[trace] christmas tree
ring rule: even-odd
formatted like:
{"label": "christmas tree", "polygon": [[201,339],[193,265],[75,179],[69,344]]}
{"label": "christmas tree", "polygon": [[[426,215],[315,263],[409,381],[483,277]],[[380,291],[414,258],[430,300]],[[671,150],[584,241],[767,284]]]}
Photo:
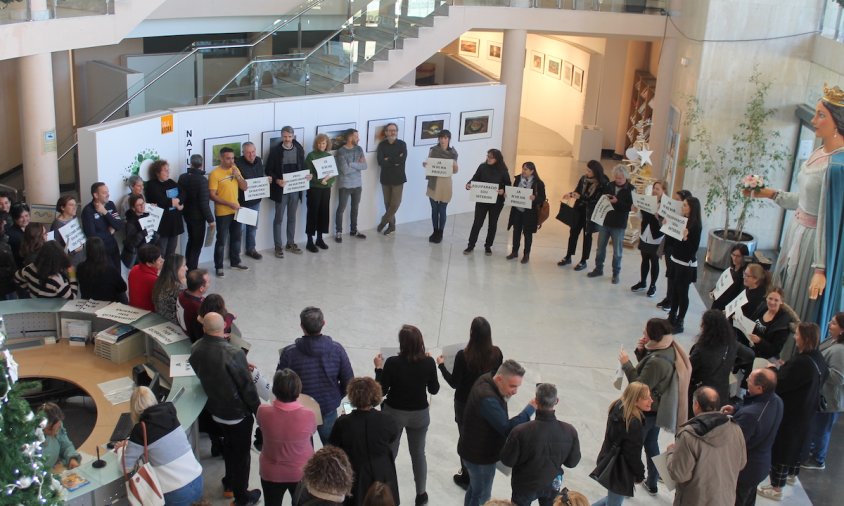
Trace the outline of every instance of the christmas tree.
{"label": "christmas tree", "polygon": [[0,449],[0,506],[11,505],[53,505],[64,504],[62,498],[64,491],[61,485],[50,472],[43,460],[41,446],[44,439],[43,429],[46,425],[46,420],[33,414],[28,404],[22,397],[20,392],[33,386],[16,382],[16,365],[9,351],[4,349],[5,335],[0,316]]}

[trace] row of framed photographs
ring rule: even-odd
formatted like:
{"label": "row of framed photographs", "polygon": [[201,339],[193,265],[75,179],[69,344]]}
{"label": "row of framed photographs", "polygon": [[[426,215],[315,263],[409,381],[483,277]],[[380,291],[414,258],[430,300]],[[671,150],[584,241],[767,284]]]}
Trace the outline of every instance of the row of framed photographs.
{"label": "row of framed photographs", "polygon": [[[479,58],[481,42],[478,38],[470,37],[461,37],[459,41],[459,55],[473,57]],[[501,61],[502,51],[502,43],[495,41],[486,41],[486,58],[495,61]]]}
{"label": "row of framed photographs", "polygon": [[[488,138],[492,136],[493,109],[460,112],[459,141],[464,142]],[[413,140],[413,146],[435,145],[440,132],[450,129],[450,113],[440,113],[415,116],[415,126]],[[233,149],[236,157],[241,156],[241,145],[249,140],[249,134],[235,135],[204,139],[204,154],[207,168],[219,166],[219,150],[226,146]],[[378,145],[384,138],[384,127],[392,122],[398,126],[398,138],[405,141],[405,117],[396,117],[367,121],[366,152],[375,152]],[[345,143],[344,132],[349,129],[357,129],[357,122],[344,123],[318,126],[315,134],[327,134],[330,140],[330,151],[336,150]],[[281,143],[281,130],[262,132],[261,157],[266,160],[271,149]],[[309,152],[311,146],[306,143],[304,127],[294,128],[295,137]]]}
{"label": "row of framed photographs", "polygon": [[558,79],[569,85],[579,92],[582,92],[584,77],[584,71],[570,62],[545,54],[541,52],[532,50],[531,55],[528,61],[528,67],[532,70],[550,77]]}

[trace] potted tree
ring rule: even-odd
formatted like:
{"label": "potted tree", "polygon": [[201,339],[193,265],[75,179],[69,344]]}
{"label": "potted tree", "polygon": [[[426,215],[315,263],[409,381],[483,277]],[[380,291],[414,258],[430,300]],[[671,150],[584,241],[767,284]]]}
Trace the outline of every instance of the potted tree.
{"label": "potted tree", "polygon": [[710,230],[708,234],[706,258],[706,263],[719,269],[729,268],[729,253],[733,245],[740,242],[745,243],[752,255],[756,247],[756,239],[744,230],[747,219],[753,216],[762,200],[744,196],[742,180],[744,176],[752,174],[761,176],[764,181],[781,169],[789,153],[780,140],[780,133],[766,126],[774,111],[765,105],[771,82],[763,80],[759,72],[755,70],[748,81],[756,87],[747,104],[742,121],[736,126],[728,141],[715,143],[710,132],[703,122],[703,112],[699,102],[694,96],[687,100],[688,111],[684,124],[690,128],[689,146],[696,146],[697,150],[693,157],[688,157],[682,162],[687,170],[700,171],[706,176],[707,189],[703,211],[709,216],[722,211],[724,216],[723,227]]}

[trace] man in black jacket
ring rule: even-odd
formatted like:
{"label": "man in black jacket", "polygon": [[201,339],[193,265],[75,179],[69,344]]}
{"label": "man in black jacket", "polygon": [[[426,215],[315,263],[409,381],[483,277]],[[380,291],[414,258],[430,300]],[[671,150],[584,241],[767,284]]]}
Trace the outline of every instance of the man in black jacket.
{"label": "man in black jacket", "polygon": [[[275,204],[275,211],[273,225],[273,235],[276,258],[283,258],[285,250],[299,255],[302,251],[295,243],[296,216],[298,204],[302,199],[303,191],[284,193],[284,187],[287,183],[285,179],[285,174],[305,170],[305,157],[304,148],[295,138],[294,129],[290,126],[284,126],[281,130],[281,142],[269,152],[265,169],[266,175],[271,177],[270,197]],[[282,223],[287,213],[286,228],[286,237],[282,237]],[[312,179],[308,174],[307,179]],[[283,244],[286,238],[287,244]]]}
{"label": "man in black jacket", "polygon": [[208,398],[206,407],[217,424],[224,439],[223,452],[225,462],[224,497],[234,497],[236,506],[253,505],[259,501],[262,492],[258,489],[248,490],[251,457],[250,452],[254,416],[260,403],[244,352],[229,343],[225,337],[225,323],[221,314],[210,312],[203,319],[204,336],[193,345],[189,361]]}
{"label": "man in black jacket", "polygon": [[525,371],[523,367],[513,360],[505,360],[494,375],[488,374],[480,376],[473,386],[468,398],[464,414],[463,424],[458,443],[458,453],[469,473],[470,483],[466,493],[464,505],[480,506],[490,499],[495,470],[495,465],[509,433],[515,426],[529,421],[536,408],[535,398],[516,416],[508,419],[507,402],[511,396],[516,394],[522,382]]}
{"label": "man in black jacket", "polygon": [[[622,258],[624,234],[627,226],[628,216],[632,206],[632,194],[634,187],[629,183],[627,169],[622,165],[616,165],[613,171],[613,179],[606,184],[603,190],[604,196],[609,199],[612,208],[606,216],[602,225],[597,226],[599,233],[596,255],[595,269],[587,274],[589,278],[603,276],[603,267],[606,256],[606,248],[611,237],[613,245],[613,254],[612,267],[613,271],[612,284],[618,284]],[[600,205],[600,200],[596,208]]]}
{"label": "man in black jacket", "polygon": [[[247,142],[242,145],[243,155],[236,160],[236,165],[240,169],[241,173],[248,183],[250,179],[255,179],[264,177],[271,181],[270,176],[265,176],[263,163],[261,158],[257,156],[256,147],[253,142]],[[257,252],[256,245],[257,221],[255,225],[244,225],[245,229],[244,237],[245,247],[245,255],[257,260],[261,259],[262,255]],[[246,200],[244,190],[239,190],[238,196],[240,205],[259,212],[262,199]]]}
{"label": "man in black jacket", "polygon": [[183,206],[182,215],[185,221],[188,237],[186,248],[186,264],[189,270],[196,270],[206,234],[206,222],[209,227],[215,227],[215,220],[209,205],[209,195],[208,182],[205,176],[203,157],[197,153],[189,158],[190,166],[186,172],[179,177],[178,184]]}
{"label": "man in black jacket", "polygon": [[511,499],[517,506],[528,506],[538,498],[540,506],[551,506],[562,485],[563,467],[573,468],[579,463],[581,456],[578,435],[576,430],[571,424],[556,420],[554,408],[559,401],[556,388],[553,384],[543,383],[537,386],[535,400],[537,408],[535,420],[517,426],[510,433],[501,454],[501,462],[505,465],[513,468],[511,483],[512,492]]}

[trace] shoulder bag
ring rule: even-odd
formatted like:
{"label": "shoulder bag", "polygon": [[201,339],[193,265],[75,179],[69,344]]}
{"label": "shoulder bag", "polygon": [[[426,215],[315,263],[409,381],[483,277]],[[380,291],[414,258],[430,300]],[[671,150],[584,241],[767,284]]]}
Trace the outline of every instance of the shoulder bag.
{"label": "shoulder bag", "polygon": [[570,227],[575,223],[576,219],[576,210],[564,202],[561,202],[559,210],[556,216],[556,219],[562,222]]}
{"label": "shoulder bag", "polygon": [[621,449],[619,445],[614,443],[607,454],[597,462],[595,469],[588,475],[610,491],[626,496],[630,492],[626,489],[629,483],[631,487],[635,481],[635,478],[621,455]]}
{"label": "shoulder bag", "polygon": [[122,463],[124,475],[126,478],[126,484],[127,496],[129,503],[133,506],[165,506],[164,495],[155,470],[149,460],[147,438],[147,433],[145,423],[140,422],[143,433],[144,445],[144,463],[140,466],[130,475],[126,468],[125,455],[125,448],[122,457]]}

